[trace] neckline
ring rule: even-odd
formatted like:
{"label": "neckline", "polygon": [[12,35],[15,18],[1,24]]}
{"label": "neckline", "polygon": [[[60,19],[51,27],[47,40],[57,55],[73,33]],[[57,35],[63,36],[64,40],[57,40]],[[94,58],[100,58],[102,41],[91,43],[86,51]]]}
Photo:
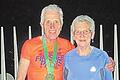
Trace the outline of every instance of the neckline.
{"label": "neckline", "polygon": [[93,53],[94,48],[95,47],[91,46],[91,50],[88,55],[83,56],[79,55],[78,51],[77,53],[77,47],[76,49],[76,53],[79,57],[87,59],[86,58],[92,57],[90,56],[94,54]]}

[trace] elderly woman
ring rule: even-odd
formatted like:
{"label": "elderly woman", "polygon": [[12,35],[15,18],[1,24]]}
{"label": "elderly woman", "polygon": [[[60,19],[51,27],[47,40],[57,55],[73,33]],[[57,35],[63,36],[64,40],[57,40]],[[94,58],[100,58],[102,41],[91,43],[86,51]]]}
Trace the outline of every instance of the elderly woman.
{"label": "elderly woman", "polygon": [[112,75],[112,73],[105,68],[105,65],[109,62],[109,58],[106,52],[95,47],[90,45],[91,41],[92,40],[93,40],[95,32],[95,25],[94,20],[89,17],[89,16],[86,15],[82,15],[77,17],[73,20],[71,27],[71,31],[72,31],[73,38],[77,44],[77,47],[74,49],[68,52],[65,57],[64,70],[64,79],[67,80],[113,80]]}

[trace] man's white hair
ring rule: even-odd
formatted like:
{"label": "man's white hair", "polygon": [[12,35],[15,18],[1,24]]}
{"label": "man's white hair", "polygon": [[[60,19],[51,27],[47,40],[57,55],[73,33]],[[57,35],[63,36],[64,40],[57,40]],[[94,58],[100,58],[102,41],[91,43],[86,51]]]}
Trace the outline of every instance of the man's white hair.
{"label": "man's white hair", "polygon": [[41,22],[39,23],[43,24],[45,15],[46,12],[50,11],[54,11],[58,12],[59,16],[60,14],[60,19],[62,26],[63,24],[63,12],[61,8],[55,4],[51,4],[47,6],[42,9],[41,16]]}

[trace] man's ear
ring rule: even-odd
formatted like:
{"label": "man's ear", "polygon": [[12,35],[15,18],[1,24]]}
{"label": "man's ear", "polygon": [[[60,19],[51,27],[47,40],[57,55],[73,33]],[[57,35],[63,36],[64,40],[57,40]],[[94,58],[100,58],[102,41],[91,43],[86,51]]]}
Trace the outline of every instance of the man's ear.
{"label": "man's ear", "polygon": [[43,25],[40,21],[41,31],[42,29],[42,36],[44,34],[44,30]]}
{"label": "man's ear", "polygon": [[95,33],[96,32],[92,32],[91,37],[91,39],[94,39]]}
{"label": "man's ear", "polygon": [[60,33],[62,29],[62,25],[60,28]]}
{"label": "man's ear", "polygon": [[40,21],[40,25],[42,29],[43,27],[43,25]]}

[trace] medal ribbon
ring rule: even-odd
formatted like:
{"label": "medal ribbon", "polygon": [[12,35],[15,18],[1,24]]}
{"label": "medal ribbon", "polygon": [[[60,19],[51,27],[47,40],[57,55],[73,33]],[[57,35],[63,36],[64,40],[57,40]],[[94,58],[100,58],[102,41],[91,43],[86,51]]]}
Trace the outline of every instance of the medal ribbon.
{"label": "medal ribbon", "polygon": [[53,74],[54,70],[54,65],[56,61],[57,49],[58,45],[56,41],[55,41],[54,45],[54,49],[52,58],[52,62],[50,62],[48,54],[48,52],[46,44],[46,39],[44,37],[43,35],[42,40],[44,52],[44,56],[46,61],[46,65],[48,73]]}

